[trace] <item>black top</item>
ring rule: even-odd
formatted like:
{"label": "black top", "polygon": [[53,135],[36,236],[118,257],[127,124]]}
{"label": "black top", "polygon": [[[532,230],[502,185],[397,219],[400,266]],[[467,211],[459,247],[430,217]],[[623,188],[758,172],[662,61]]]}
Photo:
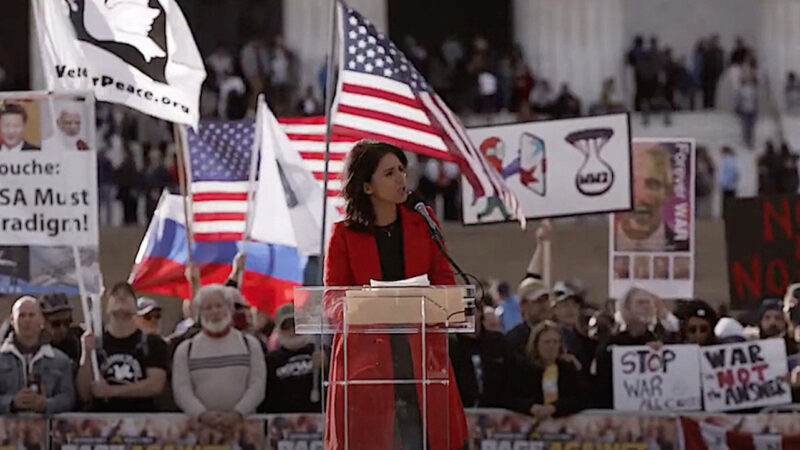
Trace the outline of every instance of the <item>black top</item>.
{"label": "black top", "polygon": [[259,408],[259,412],[268,413],[307,413],[320,412],[322,408],[319,402],[311,402],[310,396],[313,386],[313,363],[312,356],[315,348],[313,343],[299,349],[292,350],[282,346],[278,349],[267,354],[267,393],[264,400]]}
{"label": "black top", "polygon": [[[167,346],[162,338],[153,334],[144,334],[138,330],[124,338],[116,338],[107,332],[103,333],[102,350],[100,354],[100,370],[102,375],[109,384],[116,385],[137,382],[147,378],[147,368],[158,368],[167,370],[168,366]],[[105,412],[145,412],[156,411],[156,396],[147,398],[123,398],[95,399],[92,406],[92,411]]]}
{"label": "black top", "polygon": [[[394,440],[394,447],[405,450],[419,447],[422,440],[422,425],[419,402],[417,397],[416,386],[412,384],[402,384],[394,386],[395,413]],[[375,235],[382,276],[382,281],[395,281],[405,279],[404,254],[401,219],[398,214],[397,220],[386,226],[376,227]],[[392,354],[394,379],[415,379],[413,361],[410,347],[405,335],[399,334],[389,334],[389,341]]]}
{"label": "black top", "polygon": [[406,278],[404,263],[404,254],[401,219],[399,217],[396,221],[388,225],[380,227],[376,227],[375,234],[381,269],[383,277],[383,281],[396,281]]}
{"label": "black top", "polygon": [[[535,404],[544,404],[544,395],[542,387],[542,380],[544,369],[534,365],[525,358],[518,355],[515,366],[511,371],[508,384],[514,387],[514,395],[509,398],[509,408],[523,414],[530,414],[530,408]],[[578,371],[571,363],[559,360],[557,364],[558,368],[558,399],[553,405],[555,409],[554,417],[561,417],[575,413],[585,408],[588,403]]]}
{"label": "black top", "polygon": [[465,334],[453,334],[449,336],[449,353],[455,378],[464,408],[479,407],[490,407],[503,408],[507,406],[509,394],[508,390],[512,386],[509,382],[513,359],[505,337],[502,333],[483,329],[477,337]]}

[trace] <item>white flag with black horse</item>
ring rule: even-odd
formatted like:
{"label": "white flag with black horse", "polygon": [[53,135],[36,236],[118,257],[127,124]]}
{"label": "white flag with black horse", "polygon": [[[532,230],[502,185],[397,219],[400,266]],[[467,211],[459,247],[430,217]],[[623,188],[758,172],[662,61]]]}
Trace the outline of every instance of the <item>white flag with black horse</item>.
{"label": "white flag with black horse", "polygon": [[123,104],[159,118],[196,127],[199,117],[199,98],[201,85],[206,76],[203,62],[185,18],[175,0],[34,0],[35,26],[43,61],[43,68],[49,91],[93,90],[98,100]]}

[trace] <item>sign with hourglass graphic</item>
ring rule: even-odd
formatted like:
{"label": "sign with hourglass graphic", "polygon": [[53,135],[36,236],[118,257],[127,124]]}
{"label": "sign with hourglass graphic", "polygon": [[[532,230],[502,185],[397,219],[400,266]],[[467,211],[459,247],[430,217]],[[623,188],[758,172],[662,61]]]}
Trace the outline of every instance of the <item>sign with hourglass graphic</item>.
{"label": "sign with hourglass graphic", "polygon": [[633,286],[644,288],[664,298],[693,298],[694,278],[694,201],[695,145],[692,139],[634,139],[633,144],[633,210],[612,215],[610,219],[609,294],[610,298],[620,298]]}
{"label": "sign with hourglass graphic", "polygon": [[[526,217],[530,219],[560,217],[630,210],[632,202],[630,179],[631,164],[630,155],[630,127],[627,113],[607,115],[572,119],[532,122],[468,129],[469,136],[491,165],[503,178],[519,199]],[[489,197],[475,200],[469,183],[462,183],[463,218],[465,224],[493,223],[512,219],[512,215],[498,199]]]}

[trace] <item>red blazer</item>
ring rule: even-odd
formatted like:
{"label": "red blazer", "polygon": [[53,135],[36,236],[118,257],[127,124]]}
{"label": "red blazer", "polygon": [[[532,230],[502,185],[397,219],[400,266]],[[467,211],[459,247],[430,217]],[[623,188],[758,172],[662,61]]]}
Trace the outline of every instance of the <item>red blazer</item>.
{"label": "red blazer", "polygon": [[[464,411],[447,353],[447,334],[427,334],[427,371],[429,378],[439,375],[449,379],[449,385],[428,384],[427,399],[427,433],[430,450],[461,449],[467,441],[468,435]],[[349,449],[387,449],[393,447],[394,423],[394,391],[391,384],[350,386],[348,397]],[[351,286],[368,285],[371,279],[382,280],[382,275],[376,241],[373,233],[354,231],[340,222],[334,225],[325,260],[325,286]],[[399,207],[403,236],[405,275],[409,278],[427,273],[433,285],[455,285],[453,272],[447,261],[431,238],[426,223],[420,215],[404,207]],[[372,380],[393,378],[392,354],[388,336],[379,334],[350,334],[348,338],[348,374],[350,379]],[[344,390],[342,386],[329,388],[328,409],[326,420],[325,449],[344,449]],[[331,381],[344,379],[344,342],[338,334],[334,339],[330,375]],[[412,355],[415,375],[421,379],[422,339],[417,335],[409,335],[408,340]],[[327,311],[332,320],[341,320],[342,311],[340,305]],[[422,391],[418,384],[417,391],[419,408],[423,405]],[[449,416],[443,412],[445,407],[449,412]]]}

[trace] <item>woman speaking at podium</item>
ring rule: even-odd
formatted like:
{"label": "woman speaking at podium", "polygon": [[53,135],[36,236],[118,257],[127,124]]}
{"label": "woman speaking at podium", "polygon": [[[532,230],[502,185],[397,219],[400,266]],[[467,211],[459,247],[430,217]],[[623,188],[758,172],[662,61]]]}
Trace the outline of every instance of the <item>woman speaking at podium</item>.
{"label": "woman speaking at podium", "polygon": [[[454,274],[446,259],[432,239],[424,218],[405,204],[408,198],[406,179],[407,159],[402,150],[389,144],[362,140],[346,156],[342,194],[346,202],[346,219],[334,224],[325,261],[325,286],[368,286],[371,280],[393,281],[427,274],[432,285],[454,285]],[[427,448],[435,450],[459,449],[465,447],[468,436],[464,412],[446,350],[447,333],[427,334],[427,372],[449,373],[449,384],[428,385],[426,433],[423,437],[423,400],[421,384],[350,385],[345,411],[343,386],[332,386],[329,391],[325,438],[325,449],[345,449],[345,414],[347,414],[348,444],[350,449],[418,450],[427,440]],[[347,370],[350,380],[422,379],[421,336],[416,334],[349,334],[347,340]],[[344,380],[344,344],[341,334],[334,338],[330,380]],[[341,316],[341,311],[328,310],[328,314]]]}

